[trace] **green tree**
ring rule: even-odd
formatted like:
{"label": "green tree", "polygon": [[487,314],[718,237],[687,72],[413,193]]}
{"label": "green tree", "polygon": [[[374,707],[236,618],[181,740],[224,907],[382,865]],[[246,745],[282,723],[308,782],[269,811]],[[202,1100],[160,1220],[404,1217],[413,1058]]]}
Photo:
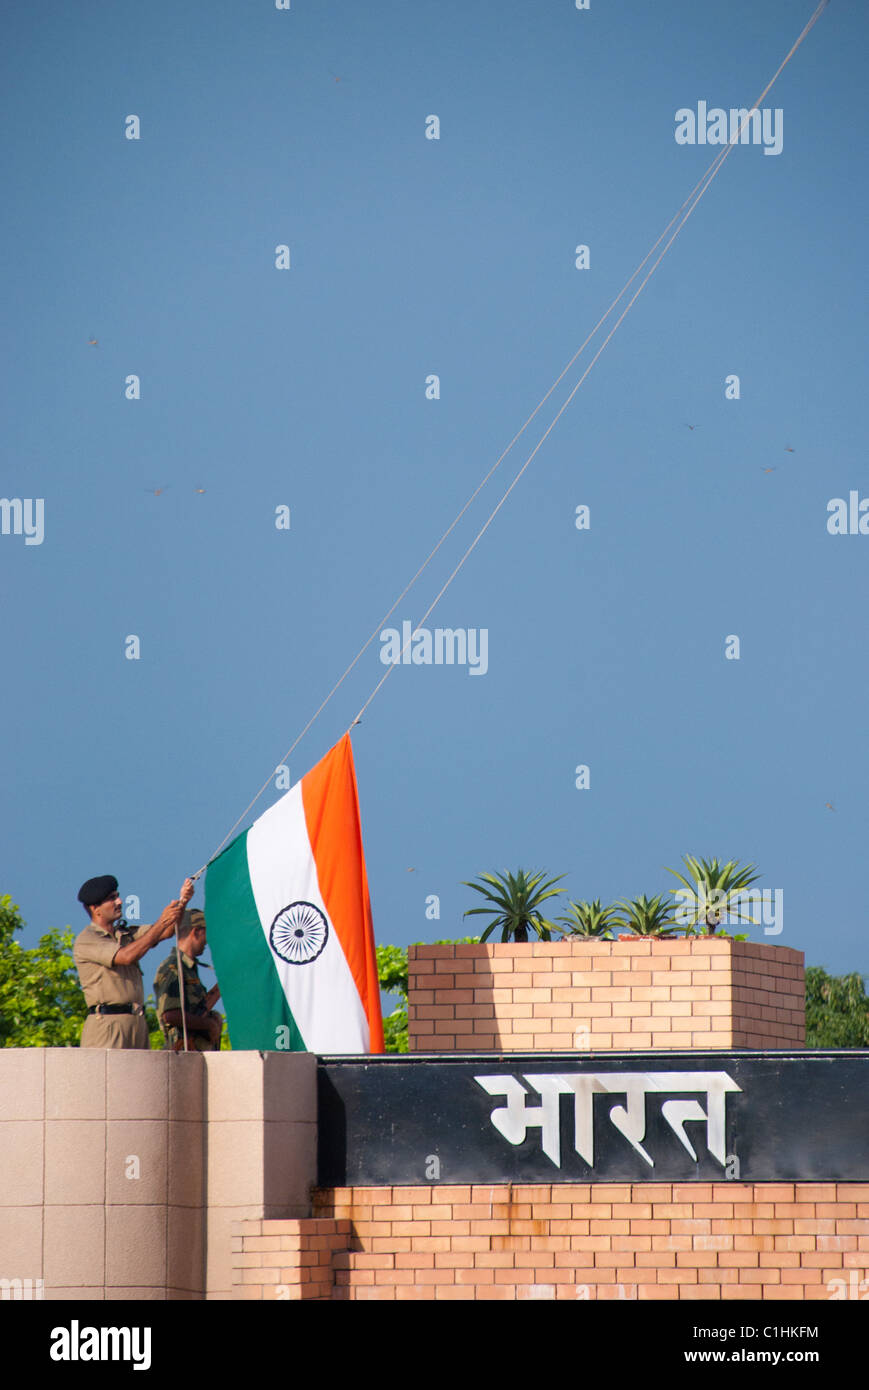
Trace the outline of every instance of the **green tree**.
{"label": "green tree", "polygon": [[23,929],[24,924],[18,907],[8,894],[0,897],[0,1047],[47,1046],[79,1046],[82,1026],[87,1012],[72,954],[74,937],[71,929],[52,929],[41,937],[36,948],[25,949],[15,938],[15,933]]}
{"label": "green tree", "polygon": [[857,971],[840,977],[832,977],[821,967],[814,966],[806,968],[806,1046],[822,1048],[869,1048],[869,1003],[863,978]]}
{"label": "green tree", "polygon": [[[408,1023],[407,1006],[408,984],[408,948],[391,945],[376,946],[376,956],[380,988],[385,992],[396,995],[399,1000],[398,1007],[383,1019],[385,1052],[408,1052]],[[457,941],[444,939],[431,943],[412,943],[417,944],[478,944],[478,937],[465,937]]]}
{"label": "green tree", "polygon": [[380,987],[384,992],[398,996],[399,1002],[394,1011],[383,1018],[384,1046],[387,1052],[408,1052],[408,1019],[407,1010],[408,970],[407,949],[392,945],[376,946],[376,957]]}

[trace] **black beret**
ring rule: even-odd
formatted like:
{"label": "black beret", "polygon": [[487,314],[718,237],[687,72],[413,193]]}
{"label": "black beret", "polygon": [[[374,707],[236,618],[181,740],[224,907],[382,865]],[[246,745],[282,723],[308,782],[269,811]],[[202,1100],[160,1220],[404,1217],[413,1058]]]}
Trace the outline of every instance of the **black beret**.
{"label": "black beret", "polygon": [[116,894],[119,886],[116,878],[111,875],[102,875],[87,880],[80,889],[78,895],[78,900],[87,907],[97,906]]}

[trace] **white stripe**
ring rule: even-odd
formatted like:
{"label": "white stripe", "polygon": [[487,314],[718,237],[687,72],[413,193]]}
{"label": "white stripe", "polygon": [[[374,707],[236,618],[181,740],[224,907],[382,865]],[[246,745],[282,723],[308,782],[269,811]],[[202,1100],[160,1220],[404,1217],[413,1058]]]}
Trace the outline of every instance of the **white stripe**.
{"label": "white stripe", "polygon": [[[322,1053],[367,1052],[369,1048],[368,1023],[359,993],[320,892],[315,860],[308,836],[303,804],[301,782],[297,784],[254,823],[247,835],[248,872],[261,925],[288,1003],[308,1051]],[[330,926],[325,948],[314,961],[304,964],[289,964],[276,955],[268,939],[271,927],[279,912],[299,900],[312,903],[322,911]]]}

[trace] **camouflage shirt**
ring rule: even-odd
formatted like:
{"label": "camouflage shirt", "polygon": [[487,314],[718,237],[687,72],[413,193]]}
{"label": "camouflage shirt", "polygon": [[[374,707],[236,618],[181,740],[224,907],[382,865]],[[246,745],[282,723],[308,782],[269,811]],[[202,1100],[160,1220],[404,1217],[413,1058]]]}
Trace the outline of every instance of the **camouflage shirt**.
{"label": "camouflage shirt", "polygon": [[[154,984],[157,1014],[164,1035],[166,1048],[180,1051],[183,1047],[183,1029],[179,1026],[168,1027],[164,1022],[164,1013],[181,1009],[175,950],[158,967]],[[186,1014],[208,1016],[210,1012],[206,1006],[207,989],[199,978],[197,961],[182,951],[180,954],[183,968]],[[188,1046],[190,1050],[203,1051],[217,1050],[206,1033],[192,1033],[188,1027]]]}

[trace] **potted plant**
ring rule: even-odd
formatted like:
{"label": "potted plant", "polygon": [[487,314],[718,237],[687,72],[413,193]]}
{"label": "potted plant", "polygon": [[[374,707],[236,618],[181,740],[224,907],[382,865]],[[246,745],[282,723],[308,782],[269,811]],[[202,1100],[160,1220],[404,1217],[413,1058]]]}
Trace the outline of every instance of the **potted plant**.
{"label": "potted plant", "polygon": [[756,920],[742,911],[739,900],[747,888],[759,878],[754,865],[740,866],[737,860],[721,863],[716,857],[710,860],[685,855],[682,860],[691,877],[667,868],[686,887],[670,890],[681,902],[675,919],[685,930],[685,935],[695,935],[697,926],[703,922],[707,936],[716,934],[723,912],[756,924]]}
{"label": "potted plant", "polygon": [[620,900],[617,906],[623,910],[623,916],[617,918],[616,925],[628,928],[627,933],[619,934],[618,940],[630,940],[632,936],[644,936],[671,937],[678,931],[672,911],[672,905],[664,900],[660,894],[649,900],[645,895],[631,900]]}
{"label": "potted plant", "polygon": [[558,930],[556,924],[544,917],[540,909],[547,899],[559,896],[560,891],[554,887],[564,875],[546,881],[544,873],[529,874],[520,868],[516,874],[479,874],[480,881],[464,882],[467,886],[479,892],[491,906],[471,908],[463,916],[485,914],[493,919],[479,939],[482,944],[498,928],[501,932],[501,941],[528,942],[530,930],[542,941],[551,941],[551,933]]}
{"label": "potted plant", "polygon": [[602,907],[600,899],[589,902],[585,901],[577,902],[569,900],[567,914],[557,919],[563,935],[603,939],[612,939],[612,928],[618,923],[618,914],[615,906]]}

